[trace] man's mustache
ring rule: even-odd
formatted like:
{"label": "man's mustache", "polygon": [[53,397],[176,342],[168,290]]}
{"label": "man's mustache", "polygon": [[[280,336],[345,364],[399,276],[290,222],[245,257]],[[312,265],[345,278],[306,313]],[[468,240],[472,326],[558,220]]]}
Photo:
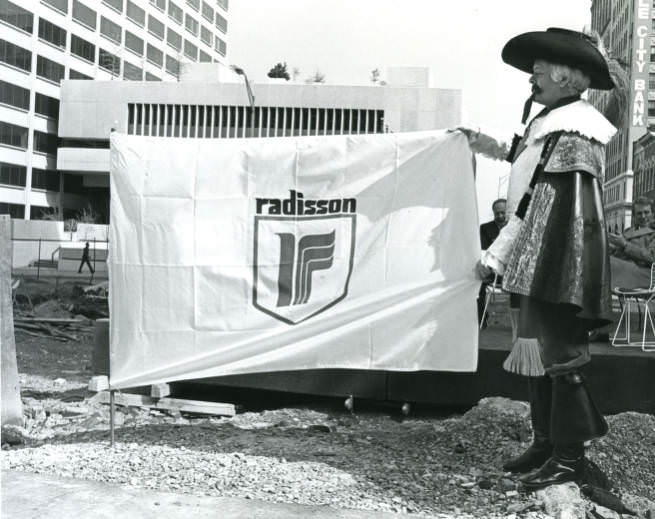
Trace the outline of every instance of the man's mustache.
{"label": "man's mustache", "polygon": [[543,90],[538,86],[537,85],[533,85],[531,89],[531,90],[534,94],[538,94],[542,93]]}

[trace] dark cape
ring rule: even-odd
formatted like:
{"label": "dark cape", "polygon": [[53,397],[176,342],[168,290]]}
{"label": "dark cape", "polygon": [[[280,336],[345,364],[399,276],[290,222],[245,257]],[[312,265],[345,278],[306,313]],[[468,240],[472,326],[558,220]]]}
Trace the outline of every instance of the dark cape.
{"label": "dark cape", "polygon": [[[611,323],[611,302],[610,264],[602,201],[602,163],[597,160],[600,145],[578,135],[566,134],[566,138],[558,144],[544,171],[539,174],[528,210],[504,275],[503,289],[550,303],[574,306],[577,318],[584,321],[583,327],[590,330]],[[568,170],[567,165],[576,168]]]}

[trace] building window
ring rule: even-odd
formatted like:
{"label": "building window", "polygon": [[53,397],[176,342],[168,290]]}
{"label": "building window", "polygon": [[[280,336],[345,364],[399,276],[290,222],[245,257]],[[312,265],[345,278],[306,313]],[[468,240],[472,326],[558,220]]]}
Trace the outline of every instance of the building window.
{"label": "building window", "polygon": [[653,100],[649,100],[648,103],[648,116],[651,117],[655,117],[655,101]]}
{"label": "building window", "polygon": [[130,0],[127,0],[127,8],[126,12],[128,19],[129,19],[138,25],[142,27],[145,25],[145,11],[139,7]]}
{"label": "building window", "polygon": [[200,0],[186,0],[186,4],[192,7],[194,10],[198,11],[200,8]]}
{"label": "building window", "polygon": [[153,74],[150,74],[152,73],[146,71],[145,76],[146,81],[161,81],[161,79]]}
{"label": "building window", "polygon": [[69,69],[69,79],[80,80],[90,80],[94,79],[92,77],[72,69]]}
{"label": "building window", "polygon": [[182,9],[170,0],[169,0],[168,5],[168,15],[179,24],[182,24],[183,18],[183,13]]}
{"label": "building window", "polygon": [[96,29],[97,21],[97,16],[96,12],[88,7],[77,0],[73,0],[73,19],[78,22],[94,30]]}
{"label": "building window", "polygon": [[53,214],[55,214],[56,209],[52,207],[31,205],[30,208],[30,220],[43,220],[51,218]]}
{"label": "building window", "polygon": [[59,118],[58,117],[59,111],[59,107],[60,103],[58,99],[47,96],[43,94],[37,92],[35,95],[35,113],[48,117],[55,119]]}
{"label": "building window", "polygon": [[25,209],[24,205],[20,204],[16,204],[0,202],[0,214],[9,214],[11,218],[23,219],[25,214]]}
{"label": "building window", "polygon": [[101,48],[99,50],[99,58],[98,63],[100,67],[108,71],[113,75],[120,76],[120,67],[121,61],[119,57]]}
{"label": "building window", "polygon": [[139,81],[143,81],[143,71],[141,68],[134,65],[124,60],[123,78],[126,80]]}
{"label": "building window", "polygon": [[19,6],[7,0],[0,0],[0,20],[1,20],[21,30],[31,34],[33,30],[33,14]]}
{"label": "building window", "polygon": [[148,61],[158,66],[162,68],[164,60],[162,51],[152,45],[148,43],[147,46],[147,57]]}
{"label": "building window", "polygon": [[143,56],[144,48],[144,41],[140,38],[130,32],[126,30],[125,33],[125,47],[129,50],[140,56]]}
{"label": "building window", "polygon": [[204,53],[201,49],[199,52],[199,61],[201,62],[205,62],[210,63],[211,61],[211,56],[205,52]]}
{"label": "building window", "polygon": [[6,41],[0,39],[0,61],[12,66],[19,68],[29,73],[31,69],[31,53],[30,51]]}
{"label": "building window", "polygon": [[213,36],[210,30],[205,27],[206,26],[201,26],[201,40],[206,44],[211,47],[213,42],[212,39]]}
{"label": "building window", "polygon": [[160,21],[151,15],[148,15],[148,31],[155,36],[161,40],[163,40],[165,35],[165,25]]}
{"label": "building window", "polygon": [[36,72],[37,76],[53,82],[58,83],[65,77],[64,72],[64,66],[58,63],[41,56],[37,56],[37,68]]}
{"label": "building window", "polygon": [[104,4],[108,5],[110,7],[120,13],[122,13],[123,9],[123,0],[102,0]]}
{"label": "building window", "polygon": [[3,144],[23,149],[27,149],[28,129],[23,127],[2,121],[0,121],[0,144]]}
{"label": "building window", "polygon": [[79,37],[72,33],[71,38],[71,53],[85,60],[90,62],[94,62],[95,58],[95,45]]}
{"label": "building window", "polygon": [[40,39],[60,48],[65,49],[66,45],[66,30],[65,30],[41,17],[39,21],[38,35]]}
{"label": "building window", "polygon": [[55,170],[47,170],[35,168],[32,168],[32,183],[31,187],[34,189],[42,189],[50,191],[59,191],[60,187],[60,173]]}
{"label": "building window", "polygon": [[68,0],[42,0],[42,2],[46,4],[63,13],[68,13]]}
{"label": "building window", "polygon": [[223,33],[227,33],[227,19],[226,19],[218,13],[216,13],[215,22],[216,27]]}
{"label": "building window", "polygon": [[222,6],[223,10],[227,12],[228,10],[228,0],[217,0],[217,3],[221,8]]}
{"label": "building window", "polygon": [[194,61],[197,61],[197,56],[198,50],[197,46],[186,40],[184,42],[184,55],[188,57]]}
{"label": "building window", "polygon": [[26,172],[27,168],[24,166],[1,162],[0,163],[0,184],[22,187],[26,187]]}
{"label": "building window", "polygon": [[180,51],[182,47],[182,39],[181,35],[174,31],[170,28],[167,28],[167,43],[172,47],[178,51]]}
{"label": "building window", "polygon": [[37,152],[44,153],[52,155],[56,155],[57,151],[57,135],[38,131],[39,130],[34,130],[33,134],[34,136],[34,151]]}
{"label": "building window", "polygon": [[0,80],[0,103],[14,107],[23,110],[28,111],[29,109],[30,91],[29,90],[13,84]]}
{"label": "building window", "polygon": [[217,52],[223,56],[226,56],[226,44],[221,38],[217,37],[215,37],[215,48]]}
{"label": "building window", "polygon": [[78,194],[84,194],[85,191],[84,188],[83,176],[79,175],[67,174],[63,174],[63,190],[65,193]]}
{"label": "building window", "polygon": [[214,15],[215,11],[214,10],[207,2],[203,1],[202,4],[202,16],[207,19],[210,23],[214,21]]}
{"label": "building window", "polygon": [[166,55],[166,71],[171,74],[176,76],[179,75],[179,61],[172,57],[168,55]]}
{"label": "building window", "polygon": [[186,14],[185,17],[185,26],[186,30],[196,36],[198,35],[199,28],[199,24],[197,20],[192,17],[188,14]]}
{"label": "building window", "polygon": [[100,30],[101,34],[110,40],[120,45],[122,41],[122,30],[121,26],[102,16]]}
{"label": "building window", "polygon": [[156,7],[162,11],[165,11],[166,5],[166,0],[150,0],[150,4],[154,5]]}

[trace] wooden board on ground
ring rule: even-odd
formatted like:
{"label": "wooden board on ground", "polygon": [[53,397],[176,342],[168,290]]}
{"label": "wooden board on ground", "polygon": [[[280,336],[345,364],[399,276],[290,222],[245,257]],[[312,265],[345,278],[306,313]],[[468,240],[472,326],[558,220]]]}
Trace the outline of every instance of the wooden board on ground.
{"label": "wooden board on ground", "polygon": [[[146,408],[162,410],[175,410],[184,412],[224,416],[234,416],[236,412],[233,404],[202,401],[171,398],[167,397],[158,399],[143,395],[115,392],[115,404],[123,406],[146,407]],[[90,398],[91,402],[110,403],[110,391],[102,391]]]}
{"label": "wooden board on ground", "polygon": [[170,384],[164,383],[154,384],[151,387],[151,397],[156,399],[160,399],[169,396],[171,393],[171,388]]}

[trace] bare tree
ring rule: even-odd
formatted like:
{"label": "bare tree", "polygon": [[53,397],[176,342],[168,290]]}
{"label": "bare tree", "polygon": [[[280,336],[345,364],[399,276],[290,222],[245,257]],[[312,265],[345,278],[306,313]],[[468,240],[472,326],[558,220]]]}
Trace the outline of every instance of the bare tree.
{"label": "bare tree", "polygon": [[307,78],[306,83],[325,83],[325,75],[318,70],[320,69],[316,69],[313,75]]}
{"label": "bare tree", "polygon": [[377,84],[380,78],[380,70],[377,68],[376,68],[371,71],[370,80],[373,84]]}

